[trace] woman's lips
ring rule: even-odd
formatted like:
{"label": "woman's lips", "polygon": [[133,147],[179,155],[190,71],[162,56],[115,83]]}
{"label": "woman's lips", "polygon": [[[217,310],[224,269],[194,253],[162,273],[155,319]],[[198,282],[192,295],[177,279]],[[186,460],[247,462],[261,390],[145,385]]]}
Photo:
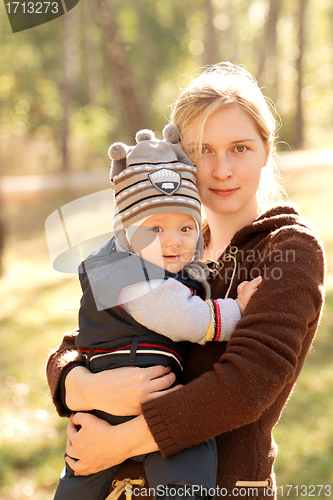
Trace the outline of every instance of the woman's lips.
{"label": "woman's lips", "polygon": [[211,191],[215,194],[222,197],[226,197],[231,195],[235,193],[239,188],[227,189],[217,189],[211,188],[210,191]]}

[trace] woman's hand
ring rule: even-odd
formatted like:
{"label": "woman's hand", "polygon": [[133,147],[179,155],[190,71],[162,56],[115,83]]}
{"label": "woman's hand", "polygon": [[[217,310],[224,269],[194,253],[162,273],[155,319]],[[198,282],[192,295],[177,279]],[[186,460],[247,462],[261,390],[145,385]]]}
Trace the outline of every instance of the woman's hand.
{"label": "woman's hand", "polygon": [[158,450],[157,445],[152,436],[142,415],[122,424],[113,426],[102,420],[92,415],[84,413],[78,413],[71,416],[67,429],[66,461],[73,470],[76,475],[89,475],[118,464],[135,455],[153,452]]}
{"label": "woman's hand", "polygon": [[160,392],[170,387],[175,380],[175,376],[169,369],[162,366],[155,366],[146,368],[132,367],[128,367],[118,368],[97,373],[93,373],[81,366],[77,366],[70,371],[65,379],[66,401],[67,406],[73,411],[90,411],[94,409],[100,410],[115,415],[137,415],[141,414],[141,405],[145,402],[149,401],[162,394]]}

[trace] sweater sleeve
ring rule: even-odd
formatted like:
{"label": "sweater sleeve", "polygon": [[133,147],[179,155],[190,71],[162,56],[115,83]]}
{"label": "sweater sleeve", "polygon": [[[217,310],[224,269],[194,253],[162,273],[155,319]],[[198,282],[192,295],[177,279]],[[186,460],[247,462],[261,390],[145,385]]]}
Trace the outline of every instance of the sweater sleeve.
{"label": "sweater sleeve", "polygon": [[[165,395],[142,405],[144,417],[163,455],[167,456],[221,434],[257,421],[270,406],[276,405],[277,419],[296,379],[309,349],[319,321],[324,296],[324,262],[323,251],[317,240],[309,230],[288,229],[271,238],[269,251],[260,254],[252,265],[263,278],[263,282],[253,296],[226,347],[225,352],[213,368],[178,390]],[[235,281],[232,290],[233,295],[237,285]]]}
{"label": "sweater sleeve", "polygon": [[71,412],[65,405],[64,396],[65,395],[64,386],[65,376],[68,374],[70,370],[76,366],[84,366],[84,358],[77,350],[75,343],[75,339],[78,333],[78,329],[65,334],[59,346],[51,352],[47,361],[46,370],[47,379],[51,393],[52,399],[57,411],[60,416],[70,416]]}
{"label": "sweater sleeve", "polygon": [[166,279],[162,283],[158,280],[156,288],[153,280],[149,282],[141,282],[129,285],[123,288],[119,297],[119,303],[134,319],[144,326],[175,341],[189,341],[195,343],[204,344],[208,341],[218,340],[223,341],[229,340],[232,332],[241,316],[237,303],[232,299],[223,299],[203,301],[199,296],[192,296],[190,289],[175,279]]}

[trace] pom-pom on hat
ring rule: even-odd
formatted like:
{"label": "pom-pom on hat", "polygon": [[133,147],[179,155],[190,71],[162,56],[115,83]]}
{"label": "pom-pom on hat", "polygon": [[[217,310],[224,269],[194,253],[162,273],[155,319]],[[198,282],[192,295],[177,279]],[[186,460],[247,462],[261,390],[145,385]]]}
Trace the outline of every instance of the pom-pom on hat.
{"label": "pom-pom on hat", "polygon": [[164,140],[157,139],[151,130],[141,130],[136,135],[137,146],[129,147],[122,143],[114,143],[109,150],[109,155],[112,160],[111,169],[111,180],[114,186],[115,194],[115,200],[114,231],[117,232],[134,225],[143,219],[159,213],[180,212],[190,215],[197,221],[200,232],[201,227],[201,205],[198,191],[196,185],[196,168],[183,150],[179,138],[179,131],[175,125],[170,124],[166,126],[163,132]]}

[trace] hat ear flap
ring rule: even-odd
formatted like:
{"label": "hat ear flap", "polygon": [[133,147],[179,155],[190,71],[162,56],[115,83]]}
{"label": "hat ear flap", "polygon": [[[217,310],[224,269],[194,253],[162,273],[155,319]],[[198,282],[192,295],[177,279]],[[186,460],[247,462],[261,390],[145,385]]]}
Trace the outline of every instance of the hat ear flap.
{"label": "hat ear flap", "polygon": [[188,165],[193,166],[193,162],[191,160],[186,154],[183,149],[180,141],[176,144],[170,143],[170,145],[174,151],[176,155],[179,162]]}
{"label": "hat ear flap", "polygon": [[120,174],[126,167],[126,157],[130,149],[128,146],[123,143],[119,142],[111,145],[108,151],[108,155],[112,161],[111,164],[110,179],[112,183],[114,177]]}
{"label": "hat ear flap", "polygon": [[196,252],[196,259],[194,260],[200,260],[201,257],[203,253],[204,249],[204,242],[203,237],[201,232],[200,231],[197,243]]}
{"label": "hat ear flap", "polygon": [[114,160],[111,162],[110,177],[110,182],[113,182],[114,177],[118,175],[124,170],[126,169],[126,158],[121,160],[115,161]]}
{"label": "hat ear flap", "polygon": [[117,231],[116,230],[115,235],[120,245],[124,250],[128,252],[132,252],[133,251],[129,244],[129,243],[126,237],[126,233],[124,229],[121,229]]}

